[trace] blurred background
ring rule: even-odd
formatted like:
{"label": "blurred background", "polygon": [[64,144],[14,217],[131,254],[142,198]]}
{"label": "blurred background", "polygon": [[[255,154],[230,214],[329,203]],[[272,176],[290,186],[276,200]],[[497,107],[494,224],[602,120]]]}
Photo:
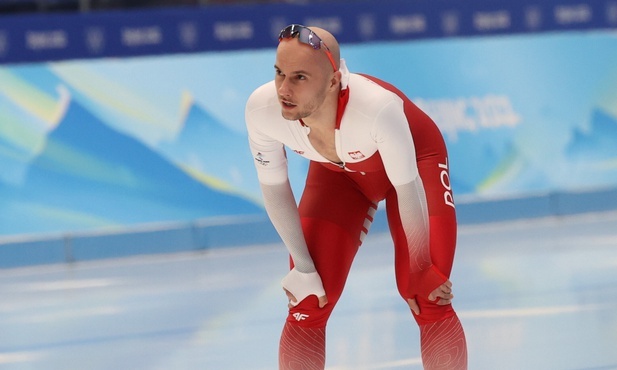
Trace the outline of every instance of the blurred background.
{"label": "blurred background", "polygon": [[[264,216],[258,185],[246,143],[243,112],[246,99],[255,88],[271,79],[277,32],[290,22],[317,25],[330,30],[339,40],[350,70],[372,74],[395,84],[438,122],[450,150],[451,184],[458,203],[459,222],[471,223],[606,210],[617,208],[617,37],[617,4],[613,1],[445,1],[430,3],[422,1],[238,1],[0,0],[0,240],[3,265],[31,264],[149,252],[129,239],[137,237],[152,242],[151,252],[204,249],[217,245],[277,239]],[[290,154],[290,174],[296,195],[301,194],[307,162]]]}
{"label": "blurred background", "polygon": [[[459,312],[468,333],[471,369],[616,369],[617,334],[617,235],[617,0],[347,0],[329,1],[135,0],[0,0],[0,297],[0,369],[274,369],[278,336],[287,305],[277,283],[287,270],[285,249],[265,215],[246,135],[243,107],[252,90],[272,79],[278,31],[291,22],[328,28],[340,40],[342,55],[352,72],[372,74],[397,86],[437,122],[449,149],[450,179],[461,227],[454,273]],[[380,210],[355,266],[329,340],[329,370],[421,368],[416,335],[409,335],[409,315],[393,287],[390,244],[384,213]],[[300,196],[308,163],[290,152],[289,173],[296,196]]]}
{"label": "blurred background", "polygon": [[135,0],[133,1],[127,0],[28,0],[3,0],[1,4],[3,12],[15,12],[20,13],[27,12],[82,11],[113,9],[129,9],[140,8],[163,7],[188,6],[204,6],[216,4],[228,5],[239,4],[290,3],[309,3],[318,1],[288,0],[183,0]]}

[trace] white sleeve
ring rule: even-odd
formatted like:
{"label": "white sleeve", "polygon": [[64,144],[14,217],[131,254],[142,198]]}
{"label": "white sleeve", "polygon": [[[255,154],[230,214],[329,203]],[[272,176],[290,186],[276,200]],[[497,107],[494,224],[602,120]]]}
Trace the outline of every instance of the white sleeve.
{"label": "white sleeve", "polygon": [[394,99],[384,107],[378,116],[374,126],[374,136],[388,176],[396,191],[398,200],[399,215],[406,235],[410,258],[410,270],[415,272],[429,268],[431,264],[429,240],[429,228],[427,202],[423,184],[418,171],[415,148],[412,135],[403,108],[403,102]]}
{"label": "white sleeve", "polygon": [[272,118],[268,116],[268,110],[259,105],[261,101],[259,97],[268,86],[264,85],[251,95],[246,105],[245,117],[249,139],[249,144],[261,187],[265,208],[272,223],[287,248],[295,266],[282,281],[283,287],[296,297],[296,301],[289,304],[296,305],[309,295],[324,296],[325,292],[321,281],[308,250],[301,225],[298,209],[288,178],[288,167],[286,155],[283,143],[263,132],[262,128],[269,123]]}
{"label": "white sleeve", "polygon": [[316,271],[308,250],[301,226],[298,208],[288,178],[288,166],[285,151],[283,144],[266,133],[262,128],[267,126],[272,118],[261,105],[261,97],[271,92],[263,90],[269,86],[264,85],[251,95],[247,103],[245,115],[249,139],[249,144],[261,187],[265,208],[273,225],[289,251],[295,266],[300,272],[309,273]]}
{"label": "white sleeve", "polygon": [[260,183],[275,184],[279,184],[287,181],[288,177],[287,161],[284,147],[282,143],[263,132],[263,126],[268,124],[269,118],[263,107],[260,107],[256,96],[263,87],[255,91],[248,100],[245,111],[245,118],[248,135],[250,150],[257,170],[258,178]]}
{"label": "white sleeve", "polygon": [[298,271],[305,273],[315,272],[316,270],[306,244],[302,229],[298,210],[292,190],[288,180],[283,183],[274,185],[268,184],[261,184],[265,207],[271,221],[287,248]]}
{"label": "white sleeve", "polygon": [[372,134],[376,143],[384,164],[385,169],[389,179],[394,186],[405,184],[414,180],[419,175],[417,165],[415,147],[407,119],[404,113],[403,102],[397,99],[393,99],[383,107],[375,120],[372,130]]}
{"label": "white sleeve", "polygon": [[395,186],[398,202],[399,213],[406,236],[409,254],[410,270],[412,273],[424,270],[430,267],[432,263],[430,256],[429,231],[428,213],[426,199],[421,178],[418,176],[415,180],[407,184]]}
{"label": "white sleeve", "polygon": [[295,297],[297,301],[289,301],[293,307],[298,304],[309,295],[315,295],[319,297],[326,295],[320,276],[317,272],[307,247],[302,229],[298,209],[288,180],[283,183],[274,185],[261,184],[265,207],[271,221],[287,248],[294,263],[294,267],[281,282],[282,286]]}

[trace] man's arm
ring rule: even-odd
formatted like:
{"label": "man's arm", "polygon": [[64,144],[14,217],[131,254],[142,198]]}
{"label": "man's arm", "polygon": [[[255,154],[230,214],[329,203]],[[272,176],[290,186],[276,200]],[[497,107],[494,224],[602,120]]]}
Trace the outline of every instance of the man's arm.
{"label": "man's arm", "polygon": [[399,213],[406,237],[409,253],[410,269],[408,299],[414,299],[416,295],[431,299],[433,293],[432,299],[445,298],[438,295],[440,287],[447,282],[448,278],[444,275],[433,265],[430,255],[430,237],[427,204],[422,179],[418,176],[412,182],[394,187],[397,193]]}
{"label": "man's arm", "polygon": [[296,269],[300,272],[305,273],[309,273],[316,272],[312,259],[308,251],[302,231],[299,215],[294,196],[289,181],[283,183],[274,185],[261,183],[261,187],[265,208],[271,221],[284,243],[288,248]]}
{"label": "man's arm", "polygon": [[263,133],[255,119],[251,105],[253,99],[250,97],[245,115],[249,137],[249,146],[255,163],[264,201],[264,206],[273,225],[279,234],[290,254],[294,267],[282,281],[283,286],[290,300],[290,305],[296,305],[309,295],[315,294],[319,299],[321,307],[327,302],[322,282],[309,253],[303,233],[297,206],[288,178],[287,161],[283,144]]}
{"label": "man's arm", "polygon": [[414,299],[418,295],[424,298],[430,299],[431,295],[436,299],[435,291],[440,292],[442,285],[449,283],[447,277],[440,272],[432,263],[430,255],[430,238],[427,202],[423,184],[418,171],[414,144],[407,120],[403,111],[402,102],[394,100],[383,108],[375,127],[375,137],[387,174],[397,193],[399,213],[406,237],[409,254],[410,268],[408,299]]}
{"label": "man's arm", "polygon": [[295,306],[308,296],[314,294],[319,298],[321,308],[327,303],[326,294],[321,281],[308,250],[302,230],[298,209],[288,180],[281,184],[267,184],[261,183],[264,205],[271,221],[288,250],[295,266],[283,280],[282,284],[290,299],[290,305]]}

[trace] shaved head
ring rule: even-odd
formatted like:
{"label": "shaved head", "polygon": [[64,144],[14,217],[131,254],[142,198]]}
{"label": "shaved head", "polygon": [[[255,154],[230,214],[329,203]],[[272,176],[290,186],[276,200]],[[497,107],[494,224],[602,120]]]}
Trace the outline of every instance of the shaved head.
{"label": "shaved head", "polygon": [[[300,53],[308,53],[312,54],[309,59],[318,66],[325,71],[332,71],[333,63],[337,71],[340,67],[340,48],[337,40],[331,33],[326,30],[319,27],[310,26],[306,28],[313,32],[316,36],[320,38],[325,46],[326,47],[319,50],[316,50],[301,42],[295,37],[284,40],[287,42],[280,42],[277,50],[277,54]],[[332,57],[332,62],[330,62],[326,49],[327,48]],[[293,47],[288,46],[293,45]]]}
{"label": "shaved head", "polygon": [[[340,51],[338,42],[330,32],[318,27],[304,27],[317,36],[312,39],[300,41],[300,37],[291,36],[281,39],[277,49],[275,67],[275,84],[284,119],[295,120],[303,119],[305,124],[322,121],[331,122],[331,117],[336,115],[342,73],[339,69],[340,65]],[[322,40],[321,48],[315,49],[311,44],[316,45],[316,37]],[[311,36],[306,32],[303,37]]]}
{"label": "shaved head", "polygon": [[318,27],[311,26],[307,27],[316,34],[323,42],[327,46],[331,53],[337,68],[340,68],[340,48],[337,40],[331,33],[324,29]]}

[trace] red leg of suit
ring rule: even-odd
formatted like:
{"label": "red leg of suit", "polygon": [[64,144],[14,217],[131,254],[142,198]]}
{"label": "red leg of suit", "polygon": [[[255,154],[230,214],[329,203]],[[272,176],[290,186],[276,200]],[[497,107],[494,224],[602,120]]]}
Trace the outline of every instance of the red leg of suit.
{"label": "red leg of suit", "polygon": [[[428,159],[419,161],[418,166],[426,193],[429,217],[431,259],[438,269],[449,278],[455,253],[457,227],[455,210],[449,180],[447,162],[445,158],[432,157]],[[417,297],[417,302],[420,308],[420,315],[413,315],[420,327],[422,354],[424,369],[467,369],[467,355],[465,335],[461,324],[452,306],[448,305],[442,306],[423,298]],[[402,296],[406,289],[409,261],[406,237],[398,215],[398,205],[394,191],[387,196],[387,211],[390,228],[395,245],[396,271],[398,287]]]}
{"label": "red leg of suit", "polygon": [[311,295],[295,307],[291,308],[282,334],[279,350],[279,368],[287,370],[322,370],[325,365],[325,327],[328,319],[342,292],[353,260],[361,243],[362,233],[366,233],[365,223],[369,214],[374,212],[375,205],[364,197],[342,173],[331,171],[318,164],[312,164],[307,177],[307,183],[299,207],[303,230],[309,251],[322,280],[329,303],[323,308],[318,308],[318,299]]}
{"label": "red leg of suit", "polygon": [[[311,296],[290,310],[281,338],[279,357],[280,370],[322,370],[325,365],[325,327],[328,319],[343,290],[354,257],[361,243],[362,235],[367,232],[377,201],[386,198],[389,223],[395,246],[397,284],[400,291],[405,291],[408,278],[409,257],[407,243],[398,212],[395,192],[384,173],[369,173],[364,175],[332,171],[312,162],[299,209],[304,233],[311,256],[322,279],[329,303],[326,307],[319,309],[317,297]],[[417,299],[422,313],[415,317],[420,326],[423,361],[426,369],[465,369],[467,360],[465,338],[460,322],[451,306],[440,306],[425,299]],[[445,163],[425,161],[418,164],[427,196],[429,213],[431,258],[440,271],[449,276],[453,262],[456,239],[456,218],[454,208],[447,203],[452,199],[449,189],[449,182]]]}

